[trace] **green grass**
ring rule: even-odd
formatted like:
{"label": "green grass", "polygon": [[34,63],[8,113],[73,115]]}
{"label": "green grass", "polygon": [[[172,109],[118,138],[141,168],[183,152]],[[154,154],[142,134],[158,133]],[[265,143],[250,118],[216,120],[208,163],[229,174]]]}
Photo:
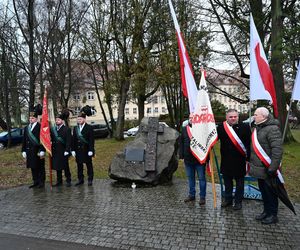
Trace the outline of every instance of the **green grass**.
{"label": "green grass", "polygon": [[[26,169],[25,162],[22,157],[20,151],[21,151],[20,147],[14,147],[10,149],[0,151],[0,189],[13,187],[16,186],[31,183],[31,174],[29,169]],[[296,142],[284,145],[284,154],[282,167],[287,189],[290,196],[294,201],[300,202],[300,150],[300,130],[292,130],[294,137],[298,142]],[[97,140],[95,144],[96,151],[96,155],[94,159],[94,172],[95,178],[108,178],[108,169],[112,159],[117,152],[124,149],[125,145],[133,138],[130,138],[120,142],[113,139]],[[182,159],[181,161],[180,159],[178,168],[174,175],[175,177],[182,178],[186,178],[185,172]],[[75,159],[71,156],[70,161],[70,167],[72,175],[72,179],[75,180],[77,176]],[[219,148],[219,144],[217,143],[215,147],[215,151],[220,163]],[[47,181],[49,178],[48,161],[46,161]],[[215,180],[217,184],[219,181],[215,167]],[[55,182],[55,171],[53,171],[53,182]],[[211,181],[209,176],[207,181]]]}
{"label": "green grass", "polygon": [[[32,182],[31,177],[31,171],[26,168],[25,160],[21,157],[21,150],[20,146],[0,151],[0,189],[12,187],[24,184],[28,184]],[[124,146],[133,138],[127,138],[129,139],[120,142],[113,139],[103,139],[95,141],[95,146],[96,154],[93,160],[94,168],[94,178],[108,178],[108,169],[112,159],[116,153],[124,148]],[[75,159],[71,156],[69,162],[73,181],[76,180],[77,175],[77,171]],[[49,173],[48,156],[46,159],[46,170],[47,180],[49,180]],[[53,171],[52,175],[53,177],[53,184],[56,180],[56,171]]]}

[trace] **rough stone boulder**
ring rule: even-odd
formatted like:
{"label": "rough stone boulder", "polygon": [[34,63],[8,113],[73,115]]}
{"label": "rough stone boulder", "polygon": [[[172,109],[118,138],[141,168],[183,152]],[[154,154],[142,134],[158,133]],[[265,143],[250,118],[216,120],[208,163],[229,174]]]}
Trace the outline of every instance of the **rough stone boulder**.
{"label": "rough stone boulder", "polygon": [[[179,134],[176,130],[158,123],[157,118],[143,118],[138,133],[133,141],[129,142],[125,147],[123,151],[117,153],[113,159],[109,169],[109,174],[110,178],[123,182],[133,182],[156,185],[170,182],[174,173],[178,167],[177,148]],[[153,125],[152,120],[158,125]]]}

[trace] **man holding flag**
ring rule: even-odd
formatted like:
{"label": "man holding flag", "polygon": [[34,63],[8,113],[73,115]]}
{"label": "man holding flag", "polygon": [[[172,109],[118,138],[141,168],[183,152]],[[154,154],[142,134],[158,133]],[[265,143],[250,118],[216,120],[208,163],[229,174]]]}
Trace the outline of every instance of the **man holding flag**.
{"label": "man holding flag", "polygon": [[189,193],[188,197],[183,202],[188,202],[195,201],[196,190],[195,189],[195,175],[197,171],[198,181],[199,179],[200,197],[199,204],[204,206],[205,202],[206,194],[206,183],[205,168],[206,164],[200,164],[197,158],[193,154],[190,148],[190,137],[188,133],[192,126],[193,114],[189,114],[189,121],[186,126],[182,127],[182,131],[180,139],[180,146],[179,155],[180,159],[184,159],[184,162],[189,185]]}
{"label": "man holding flag", "polygon": [[195,158],[197,159],[200,164],[205,164],[210,157],[211,174],[213,191],[214,199],[214,207],[216,207],[216,195],[214,183],[214,177],[212,163],[213,161],[212,148],[217,141],[218,137],[214,117],[209,98],[208,91],[205,78],[205,72],[206,71],[202,70],[200,84],[192,120],[191,122],[192,126],[187,126],[187,132],[189,136],[190,140],[190,149]]}

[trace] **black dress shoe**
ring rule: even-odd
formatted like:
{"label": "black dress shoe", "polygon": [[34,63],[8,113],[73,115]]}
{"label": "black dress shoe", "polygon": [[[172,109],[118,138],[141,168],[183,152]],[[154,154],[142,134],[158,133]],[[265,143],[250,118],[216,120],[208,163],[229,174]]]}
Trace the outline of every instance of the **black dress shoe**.
{"label": "black dress shoe", "polygon": [[88,181],[88,186],[92,186],[92,181]]}
{"label": "black dress shoe", "polygon": [[84,181],[80,181],[76,183],[75,186],[78,186],[84,184]]}
{"label": "black dress shoe", "polygon": [[234,210],[241,210],[242,208],[242,203],[238,202],[240,203],[235,203],[233,207]]}
{"label": "black dress shoe", "polygon": [[36,187],[40,188],[44,188],[45,186],[45,184],[43,183],[41,183]]}
{"label": "black dress shoe", "polygon": [[233,203],[231,199],[231,201],[227,200],[225,200],[221,203],[221,207],[224,207],[222,208],[232,206]]}
{"label": "black dress shoe", "polygon": [[199,205],[205,205],[206,201],[206,199],[204,198],[200,198],[199,203]]}
{"label": "black dress shoe", "polygon": [[57,187],[62,186],[62,183],[60,182],[58,183],[57,183],[51,186],[53,187]]}
{"label": "black dress shoe", "polygon": [[260,221],[264,219],[268,216],[266,212],[262,212],[261,214],[256,216],[255,219],[256,220]]}
{"label": "black dress shoe", "polygon": [[38,184],[33,184],[29,186],[29,188],[33,188],[38,186]]}
{"label": "black dress shoe", "polygon": [[278,220],[277,216],[273,215],[270,215],[261,220],[261,223],[266,225],[273,224],[274,224],[278,222]]}
{"label": "black dress shoe", "polygon": [[71,187],[71,182],[67,182],[66,185],[66,187]]}
{"label": "black dress shoe", "polygon": [[184,201],[186,203],[190,202],[195,201],[195,197],[188,196]]}

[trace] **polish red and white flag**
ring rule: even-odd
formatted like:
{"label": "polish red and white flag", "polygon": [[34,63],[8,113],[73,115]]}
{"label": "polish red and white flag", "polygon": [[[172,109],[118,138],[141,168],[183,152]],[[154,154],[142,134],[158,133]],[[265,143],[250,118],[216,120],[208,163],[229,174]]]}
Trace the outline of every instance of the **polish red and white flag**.
{"label": "polish red and white flag", "polygon": [[254,22],[252,15],[250,15],[250,101],[259,100],[268,100],[272,103],[273,107],[274,115],[276,118],[278,115],[277,102],[275,89],[273,77],[272,73],[265,55],[264,48],[262,44]]}
{"label": "polish red and white flag", "polygon": [[190,113],[193,113],[195,108],[197,96],[198,89],[197,88],[194,77],[192,67],[188,53],[185,46],[184,41],[176,16],[171,0],[169,0],[169,4],[171,13],[175,27],[179,50],[180,66],[181,74],[182,88],[183,94],[187,99],[188,97],[189,109]]}

